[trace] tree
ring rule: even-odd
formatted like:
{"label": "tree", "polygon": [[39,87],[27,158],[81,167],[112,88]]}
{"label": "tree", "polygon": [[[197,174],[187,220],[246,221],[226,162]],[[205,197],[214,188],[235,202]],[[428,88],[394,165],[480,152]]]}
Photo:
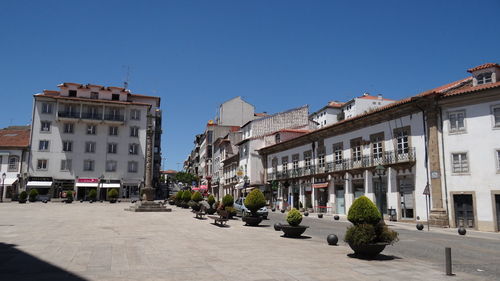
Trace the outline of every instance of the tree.
{"label": "tree", "polygon": [[187,172],[179,172],[175,175],[175,180],[178,182],[186,183],[185,184],[190,186],[191,185],[193,181],[198,181],[198,177],[194,175]]}

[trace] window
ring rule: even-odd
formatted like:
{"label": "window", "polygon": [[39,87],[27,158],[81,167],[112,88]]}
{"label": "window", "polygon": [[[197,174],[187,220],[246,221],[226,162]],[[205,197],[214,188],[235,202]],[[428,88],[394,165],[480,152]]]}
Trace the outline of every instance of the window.
{"label": "window", "polygon": [[96,133],[96,125],[88,125],[87,128],[87,134],[90,135],[95,135]]}
{"label": "window", "polygon": [[60,170],[63,171],[70,171],[72,166],[72,160],[70,159],[63,159],[62,161],[61,159],[61,163]]}
{"label": "window", "polygon": [[112,136],[118,136],[118,127],[112,126],[110,127],[109,128],[109,135]]}
{"label": "window", "polygon": [[465,131],[465,125],[464,121],[465,117],[465,112],[463,111],[457,111],[453,112],[449,112],[448,115],[450,126],[449,128],[451,133],[457,132],[461,132]]}
{"label": "window", "polygon": [[136,109],[132,109],[130,113],[131,113],[131,117],[129,117],[133,120],[140,120],[140,110]]}
{"label": "window", "polygon": [[342,143],[338,143],[333,146],[334,156],[334,158],[335,164],[339,164],[342,163],[343,157],[343,147]]}
{"label": "window", "polygon": [[77,91],[75,90],[69,90],[68,94],[70,98],[71,97],[76,97],[77,95]]}
{"label": "window", "polygon": [[130,127],[130,136],[133,137],[138,137],[139,133],[139,127]]}
{"label": "window", "polygon": [[500,171],[500,150],[498,150],[497,149],[496,154],[497,170]]}
{"label": "window", "polygon": [[496,127],[500,127],[500,106],[496,106],[498,107],[494,107],[493,110],[494,126]]}
{"label": "window", "polygon": [[325,166],[325,156],[326,155],[322,154],[318,156],[318,164],[319,168],[324,168]]}
{"label": "window", "polygon": [[40,140],[39,143],[39,151],[47,151],[49,148],[49,141],[47,140]]}
{"label": "window", "polygon": [[278,132],[275,136],[275,143],[280,143],[280,135]]}
{"label": "window", "polygon": [[17,156],[10,156],[8,160],[8,171],[11,172],[16,172],[18,171],[19,157]]}
{"label": "window", "polygon": [[42,113],[45,114],[51,114],[52,112],[52,104],[50,103],[42,103]]}
{"label": "window", "polygon": [[478,85],[490,83],[492,82],[492,73],[490,72],[488,73],[486,73],[480,74],[476,77]]}
{"label": "window", "polygon": [[117,152],[117,143],[108,143],[108,153],[112,154],[116,154]]}
{"label": "window", "polygon": [[66,152],[71,152],[72,150],[72,141],[63,141],[63,151]]}
{"label": "window", "polygon": [[138,144],[133,143],[129,145],[129,154],[136,155],[138,154]]}
{"label": "window", "polygon": [[37,170],[47,170],[48,168],[48,160],[44,159],[38,159],[37,162]]}
{"label": "window", "polygon": [[293,155],[292,156],[292,167],[293,171],[297,171],[299,168],[299,154],[295,154]]}
{"label": "window", "polygon": [[383,154],[383,141],[384,137],[383,133],[381,133],[379,134],[373,135],[370,137],[371,139],[372,152],[372,156],[374,159],[378,159],[382,158]]}
{"label": "window", "polygon": [[74,124],[72,123],[64,123],[63,128],[63,132],[69,134],[73,134],[74,132]]}
{"label": "window", "polygon": [[90,98],[93,99],[98,99],[99,97],[99,93],[97,92],[91,92],[90,94]]}
{"label": "window", "polygon": [[44,132],[50,132],[51,122],[47,121],[41,121],[41,131]]}
{"label": "window", "polygon": [[112,94],[112,100],[117,101],[119,100],[119,94]]}
{"label": "window", "polygon": [[357,139],[355,140],[351,140],[351,148],[352,160],[355,161],[361,161],[362,155],[361,139]]}
{"label": "window", "polygon": [[108,160],[106,163],[106,172],[115,172],[117,168],[117,162],[113,160]]}
{"label": "window", "polygon": [[468,173],[469,171],[469,167],[468,163],[467,154],[465,153],[453,153],[452,156],[452,167],[453,173]]}
{"label": "window", "polygon": [[306,170],[307,168],[307,170],[311,168],[311,161],[312,151],[307,151],[305,152],[304,153],[304,166]]}
{"label": "window", "polygon": [[404,154],[409,153],[409,132],[410,130],[408,126],[407,128],[403,128],[395,129],[395,134],[397,146],[397,154]]}
{"label": "window", "polygon": [[284,157],[282,157],[282,168],[283,172],[287,172],[288,168],[288,156]]}
{"label": "window", "polygon": [[92,160],[84,160],[84,171],[94,171],[94,161]]}
{"label": "window", "polygon": [[86,142],[85,145],[85,152],[88,153],[95,153],[96,145],[96,143],[94,142]]}
{"label": "window", "polygon": [[138,170],[138,162],[134,161],[129,161],[128,164],[128,172],[131,173],[136,173]]}

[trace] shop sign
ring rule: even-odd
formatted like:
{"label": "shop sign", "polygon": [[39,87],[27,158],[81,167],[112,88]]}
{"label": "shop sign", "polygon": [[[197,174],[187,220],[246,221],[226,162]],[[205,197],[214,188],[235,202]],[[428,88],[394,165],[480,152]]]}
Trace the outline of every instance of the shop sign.
{"label": "shop sign", "polygon": [[79,178],[78,181],[80,183],[99,183],[99,179],[85,178]]}

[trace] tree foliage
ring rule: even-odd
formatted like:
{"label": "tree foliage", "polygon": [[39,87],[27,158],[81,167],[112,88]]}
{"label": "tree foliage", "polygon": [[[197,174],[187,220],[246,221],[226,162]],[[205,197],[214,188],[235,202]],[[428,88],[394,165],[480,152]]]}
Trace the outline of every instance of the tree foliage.
{"label": "tree foliage", "polygon": [[181,182],[186,184],[187,185],[191,185],[193,181],[198,181],[198,177],[190,173],[186,172],[179,172],[175,175],[175,179],[177,182]]}

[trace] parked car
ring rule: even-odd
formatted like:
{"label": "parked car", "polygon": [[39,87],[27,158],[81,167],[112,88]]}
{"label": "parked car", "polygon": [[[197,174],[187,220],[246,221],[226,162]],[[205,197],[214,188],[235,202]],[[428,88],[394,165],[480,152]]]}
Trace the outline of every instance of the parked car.
{"label": "parked car", "polygon": [[[236,199],[233,205],[233,206],[236,210],[237,216],[243,216],[246,214],[250,214],[250,211],[244,206],[245,197],[243,197]],[[265,219],[267,219],[268,216],[268,212],[267,207],[263,207],[257,211],[257,214],[261,216]]]}

